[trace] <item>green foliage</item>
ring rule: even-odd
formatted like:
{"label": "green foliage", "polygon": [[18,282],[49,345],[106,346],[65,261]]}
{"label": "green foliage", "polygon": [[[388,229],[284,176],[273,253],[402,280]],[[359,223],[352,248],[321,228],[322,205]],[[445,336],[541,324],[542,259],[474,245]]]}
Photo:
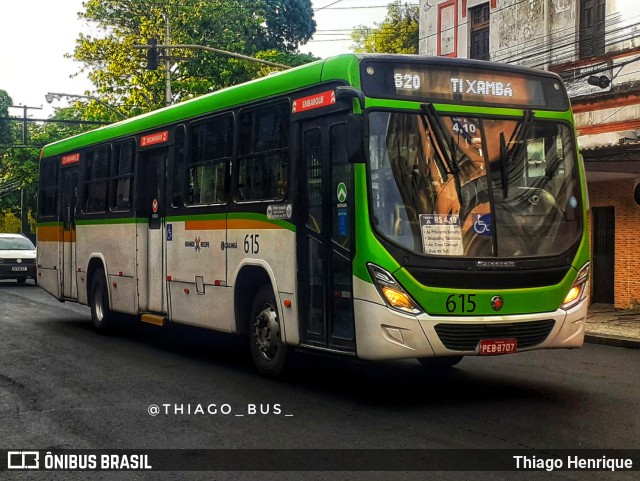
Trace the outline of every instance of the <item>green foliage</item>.
{"label": "green foliage", "polygon": [[[96,94],[105,104],[114,105],[128,117],[164,106],[166,64],[162,57],[156,71],[146,71],[146,49],[136,49],[135,45],[146,45],[149,38],[157,38],[160,45],[165,43],[165,17],[169,17],[171,44],[190,44],[207,46],[251,56],[269,56],[272,51],[288,56],[292,62],[308,61],[308,56],[299,56],[297,47],[311,38],[315,28],[310,0],[257,0],[250,2],[238,0],[87,0],[79,17],[96,24],[102,31],[99,37],[80,33],[72,57],[83,64],[83,69],[96,87]],[[187,49],[170,49],[170,57],[179,58],[172,63],[172,88],[174,101],[187,99],[253,78],[265,72],[256,64],[207,52]],[[118,120],[117,116],[95,101],[87,102],[87,119]]]}
{"label": "green foliage", "polygon": [[[11,143],[12,139],[12,134],[10,125],[10,121],[0,120],[0,144],[7,144]],[[6,91],[0,89],[0,117],[9,117],[8,108],[13,104],[12,100],[9,96]]]}
{"label": "green foliage", "polygon": [[357,53],[384,53],[415,54],[419,53],[419,4],[399,3],[388,4],[386,18],[380,23],[374,23],[375,27],[360,26],[355,28],[352,34],[353,45],[352,50]]}
{"label": "green foliage", "polygon": [[7,233],[21,233],[21,222],[19,217],[10,210],[5,209],[5,210],[0,211],[0,232]]}
{"label": "green foliage", "polygon": [[[39,164],[40,148],[47,144],[96,127],[84,125],[73,125],[58,123],[50,123],[42,124],[31,122],[27,124],[27,142],[30,147],[26,148],[8,145],[0,148],[0,209],[9,210],[19,212],[21,201],[20,189],[26,190],[25,207],[36,210],[35,193],[37,189]],[[67,108],[65,109],[58,109],[52,119],[79,120],[84,112],[75,108]],[[9,127],[13,132],[11,136],[15,139],[21,137],[18,133],[22,128],[22,122],[12,122]]]}

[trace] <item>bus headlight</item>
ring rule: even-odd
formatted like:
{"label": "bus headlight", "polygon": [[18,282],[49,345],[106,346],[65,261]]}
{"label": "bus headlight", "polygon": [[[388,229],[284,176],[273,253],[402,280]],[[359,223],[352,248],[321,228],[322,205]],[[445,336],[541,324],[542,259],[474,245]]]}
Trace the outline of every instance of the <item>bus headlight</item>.
{"label": "bus headlight", "polygon": [[418,305],[395,279],[392,274],[376,265],[368,263],[367,267],[378,291],[383,299],[389,307],[407,313],[416,315],[423,312]]}
{"label": "bus headlight", "polygon": [[587,289],[589,274],[589,263],[586,263],[579,272],[576,280],[565,298],[561,307],[563,309],[568,309],[574,306],[588,295]]}

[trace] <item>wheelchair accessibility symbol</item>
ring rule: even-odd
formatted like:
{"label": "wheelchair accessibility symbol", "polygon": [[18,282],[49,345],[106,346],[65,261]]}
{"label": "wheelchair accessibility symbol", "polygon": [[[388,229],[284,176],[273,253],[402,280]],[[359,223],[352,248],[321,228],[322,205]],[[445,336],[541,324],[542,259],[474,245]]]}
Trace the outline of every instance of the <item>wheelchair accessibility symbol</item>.
{"label": "wheelchair accessibility symbol", "polygon": [[483,215],[479,214],[474,214],[473,217],[474,221],[473,226],[474,231],[479,235],[487,235],[487,236],[491,235],[492,228],[491,221],[491,214],[485,214]]}

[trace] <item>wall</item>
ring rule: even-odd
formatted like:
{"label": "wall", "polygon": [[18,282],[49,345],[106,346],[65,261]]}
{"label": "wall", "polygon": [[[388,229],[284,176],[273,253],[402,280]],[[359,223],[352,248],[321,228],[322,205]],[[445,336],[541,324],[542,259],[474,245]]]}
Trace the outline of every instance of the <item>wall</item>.
{"label": "wall", "polygon": [[626,309],[640,306],[640,206],[635,203],[633,197],[633,191],[636,184],[640,183],[640,178],[636,179],[590,183],[588,187],[591,207],[602,207],[613,206],[615,210],[615,277],[614,281],[615,307]]}

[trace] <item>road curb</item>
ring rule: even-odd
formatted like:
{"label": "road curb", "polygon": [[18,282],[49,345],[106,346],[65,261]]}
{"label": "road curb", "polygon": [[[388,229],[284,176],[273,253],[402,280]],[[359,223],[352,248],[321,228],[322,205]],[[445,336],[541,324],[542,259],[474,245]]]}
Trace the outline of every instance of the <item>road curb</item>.
{"label": "road curb", "polygon": [[585,342],[587,343],[604,345],[616,347],[620,347],[632,349],[640,349],[640,340],[621,336],[617,336],[611,335],[605,336],[593,334],[585,334]]}

